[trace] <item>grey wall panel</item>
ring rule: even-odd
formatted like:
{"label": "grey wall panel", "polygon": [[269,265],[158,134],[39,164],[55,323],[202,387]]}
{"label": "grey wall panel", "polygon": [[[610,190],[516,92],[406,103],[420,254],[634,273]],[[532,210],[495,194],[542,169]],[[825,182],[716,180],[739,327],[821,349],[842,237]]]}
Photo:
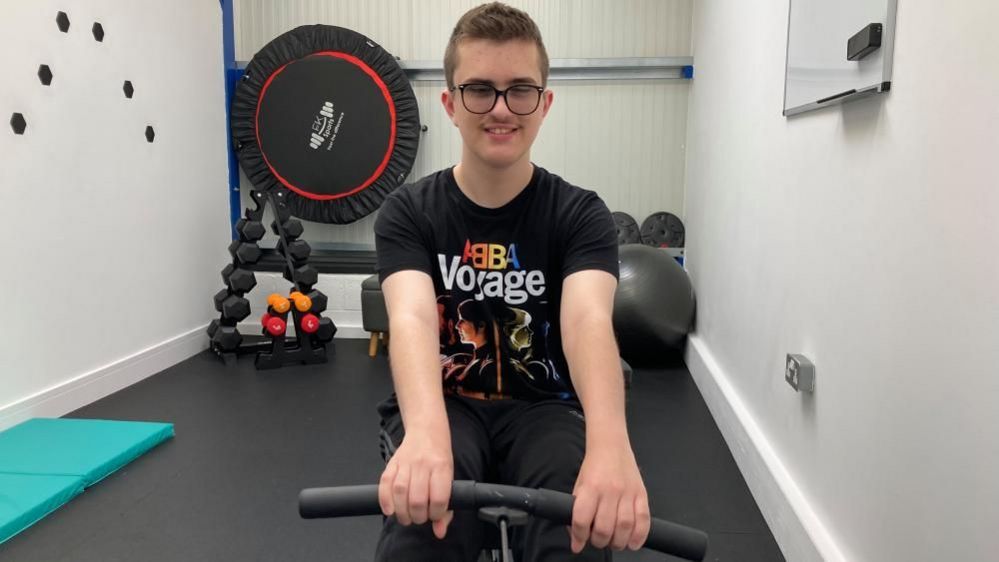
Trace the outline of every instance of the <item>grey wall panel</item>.
{"label": "grey wall panel", "polygon": [[[466,10],[481,3],[475,0],[307,0],[235,0],[236,55],[239,60],[247,60],[274,37],[299,25],[321,23],[346,27],[367,35],[400,58],[412,60],[440,59],[454,23]],[[692,0],[508,0],[508,4],[526,10],[537,21],[551,58],[561,58],[681,56],[691,54],[691,26]]]}

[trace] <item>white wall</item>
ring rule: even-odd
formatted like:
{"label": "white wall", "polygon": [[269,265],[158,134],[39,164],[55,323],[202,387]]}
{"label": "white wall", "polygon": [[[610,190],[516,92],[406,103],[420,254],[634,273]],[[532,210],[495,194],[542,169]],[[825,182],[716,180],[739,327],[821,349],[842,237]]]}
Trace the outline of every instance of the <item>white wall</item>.
{"label": "white wall", "polygon": [[[3,0],[0,6],[0,66],[5,70],[0,92],[0,159],[0,183],[2,187],[0,253],[5,264],[1,277],[5,320],[0,331],[0,429],[34,415],[59,415],[160,370],[206,347],[204,327],[215,313],[210,303],[221,282],[218,272],[227,261],[228,223],[225,116],[222,71],[221,11],[218,1],[126,2],[107,0],[77,0],[72,2]],[[24,136],[15,136],[6,123],[14,111],[25,113],[28,125]],[[51,86],[42,86],[35,73],[41,63],[51,66],[54,76]],[[55,19],[59,10],[69,13],[70,33],[59,33]],[[102,43],[95,42],[90,27],[99,20],[107,33]],[[126,79],[134,83],[135,97],[126,100],[121,88]],[[143,133],[148,123],[155,128],[155,142],[147,143]]]}
{"label": "white wall", "polygon": [[[560,81],[549,84],[555,93],[555,103],[532,150],[532,160],[572,182],[600,193],[611,209],[631,213],[639,223],[655,210],[682,213],[688,80],[641,81]],[[235,2],[236,53],[239,60],[248,60],[271,39],[299,25],[321,23],[346,27],[366,35],[403,60],[441,60],[453,26],[465,11],[483,2],[479,0],[379,0],[359,3],[353,0],[303,0],[281,4],[267,0],[242,0]],[[692,0],[508,0],[509,4],[525,10],[537,21],[551,58],[656,57],[690,55]],[[460,137],[438,102],[444,82],[418,82],[413,84],[423,123],[427,125],[410,180],[454,164],[460,159]],[[306,238],[313,241],[332,241],[373,245],[373,215],[350,225],[307,224]],[[243,205],[249,204],[250,182],[243,180]]]}
{"label": "white wall", "polygon": [[[688,226],[687,266],[698,294],[698,321],[687,359],[789,560],[924,561],[997,559],[999,516],[999,330],[999,135],[999,37],[994,30],[999,4],[989,0],[955,3],[899,2],[892,91],[888,95],[789,119],[781,118],[788,2],[696,1],[693,34],[697,72],[690,99],[686,210]],[[817,365],[817,387],[813,396],[797,394],[781,379],[786,352],[805,352]]]}

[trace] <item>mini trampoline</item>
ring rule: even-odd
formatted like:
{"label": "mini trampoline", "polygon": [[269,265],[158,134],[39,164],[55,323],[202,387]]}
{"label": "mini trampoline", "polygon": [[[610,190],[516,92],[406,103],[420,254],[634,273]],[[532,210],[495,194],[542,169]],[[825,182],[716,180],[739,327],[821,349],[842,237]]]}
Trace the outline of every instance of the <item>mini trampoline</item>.
{"label": "mini trampoline", "polygon": [[337,224],[355,222],[376,210],[387,195],[403,181],[413,166],[419,142],[419,116],[417,103],[408,79],[392,55],[366,37],[348,29],[325,25],[310,25],[296,28],[274,39],[252,58],[235,92],[231,110],[231,128],[240,163],[256,190],[288,189],[287,204],[293,215],[309,221]]}

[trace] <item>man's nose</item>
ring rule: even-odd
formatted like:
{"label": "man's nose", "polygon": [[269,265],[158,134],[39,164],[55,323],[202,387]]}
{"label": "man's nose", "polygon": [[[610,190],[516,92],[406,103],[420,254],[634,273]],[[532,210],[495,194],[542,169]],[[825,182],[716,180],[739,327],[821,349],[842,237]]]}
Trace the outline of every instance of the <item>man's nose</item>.
{"label": "man's nose", "polygon": [[495,113],[501,115],[513,115],[513,113],[506,104],[506,100],[505,95],[499,95],[497,98],[493,108],[490,113]]}

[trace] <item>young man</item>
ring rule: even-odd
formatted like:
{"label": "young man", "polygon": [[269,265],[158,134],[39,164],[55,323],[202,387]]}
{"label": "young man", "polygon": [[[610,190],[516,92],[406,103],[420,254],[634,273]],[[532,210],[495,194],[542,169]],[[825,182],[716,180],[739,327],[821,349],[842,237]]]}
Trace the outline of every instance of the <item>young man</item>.
{"label": "young man", "polygon": [[390,356],[396,394],[379,406],[388,461],[379,485],[379,497],[386,519],[377,554],[377,560],[474,561],[482,547],[484,527],[474,513],[446,511],[454,478],[569,491],[576,496],[571,529],[537,519],[513,538],[520,560],[610,560],[610,549],[639,548],[648,536],[649,520],[647,494],[628,439],[625,421],[623,379],[611,322],[618,263],[615,229],[607,207],[593,192],[583,190],[531,163],[529,150],[554,99],[547,87],[548,59],[537,27],[527,14],[497,2],[472,9],[458,21],[446,50],[444,63],[447,86],[440,99],[463,140],[461,163],[398,189],[385,201],[375,225],[378,267],[390,319]]}

